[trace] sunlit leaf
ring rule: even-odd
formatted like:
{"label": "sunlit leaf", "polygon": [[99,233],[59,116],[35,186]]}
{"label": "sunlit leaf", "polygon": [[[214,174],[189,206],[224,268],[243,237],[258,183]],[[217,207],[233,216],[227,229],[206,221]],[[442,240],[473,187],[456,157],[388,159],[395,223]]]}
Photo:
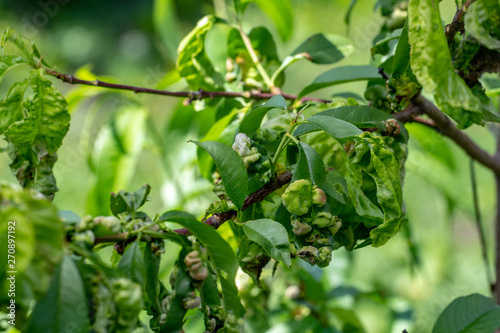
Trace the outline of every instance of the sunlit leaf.
{"label": "sunlit leaf", "polygon": [[17,56],[5,55],[0,57],[0,81],[1,81],[4,75],[10,70],[18,66],[22,65],[26,65],[29,63],[24,58]]}
{"label": "sunlit leaf", "polygon": [[240,133],[244,133],[251,137],[255,134],[260,127],[263,119],[268,112],[273,109],[278,108],[283,110],[287,110],[287,106],[286,101],[281,95],[276,95],[264,104],[255,107],[247,113],[241,122],[239,130]]}
{"label": "sunlit leaf", "polygon": [[22,107],[22,102],[26,88],[28,87],[28,82],[26,81],[14,83],[9,90],[6,98],[0,101],[0,135],[13,123],[22,119],[23,118]]}

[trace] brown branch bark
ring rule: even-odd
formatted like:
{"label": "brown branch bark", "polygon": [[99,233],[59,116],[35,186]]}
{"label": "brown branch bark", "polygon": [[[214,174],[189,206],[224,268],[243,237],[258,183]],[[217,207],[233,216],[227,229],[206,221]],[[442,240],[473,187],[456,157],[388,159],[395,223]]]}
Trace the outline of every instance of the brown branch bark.
{"label": "brown branch bark", "polygon": [[[144,93],[167,96],[188,98],[190,100],[196,100],[209,98],[212,99],[218,97],[228,97],[233,98],[240,97],[250,99],[269,99],[276,95],[275,93],[247,91],[243,92],[210,91],[200,90],[192,92],[176,92],[149,88],[127,85],[110,83],[98,80],[90,81],[77,78],[71,75],[64,74],[50,69],[45,69],[46,73],[64,82],[75,85],[83,85],[113,89],[131,91],[135,93]],[[312,101],[322,103],[327,103],[332,102],[329,100],[310,97],[303,97],[300,102]],[[295,101],[298,97],[295,95],[283,93],[278,93],[287,100]]]}
{"label": "brown branch bark", "polygon": [[[276,177],[276,179],[266,184],[260,189],[246,197],[242,209],[244,210],[256,203],[261,201],[270,194],[290,182],[292,178],[292,175],[290,171],[285,171],[285,172]],[[222,213],[214,214],[208,218],[203,222],[217,229],[221,225],[227,221],[236,217],[238,211],[232,210]],[[135,236],[128,238],[128,233],[121,233],[119,234],[102,237],[97,237],[94,242],[94,244],[105,243],[127,242],[135,239]],[[192,234],[185,228],[173,230],[175,232],[187,236]]]}
{"label": "brown branch bark", "polygon": [[447,39],[449,46],[453,42],[454,38],[459,31],[462,35],[464,32],[464,24],[463,20],[468,8],[475,0],[467,0],[464,5],[457,7],[457,11],[451,23],[447,25],[445,30]]}
{"label": "brown branch bark", "polygon": [[418,96],[414,98],[412,102],[419,107],[421,111],[428,115],[442,132],[451,139],[459,146],[470,156],[477,161],[498,174],[500,174],[500,161],[485,151],[474,142],[463,132],[456,127],[453,122],[432,103],[419,94]]}

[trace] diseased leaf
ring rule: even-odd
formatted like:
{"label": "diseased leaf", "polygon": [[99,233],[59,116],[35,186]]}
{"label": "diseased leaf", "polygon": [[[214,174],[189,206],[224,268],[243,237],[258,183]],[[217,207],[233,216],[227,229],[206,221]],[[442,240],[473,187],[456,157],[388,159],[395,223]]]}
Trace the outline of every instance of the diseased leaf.
{"label": "diseased leaf", "polygon": [[14,83],[9,90],[6,98],[0,101],[0,135],[13,123],[22,119],[23,118],[22,107],[22,102],[24,95],[26,89],[28,85],[27,81]]}
{"label": "diseased leaf", "polygon": [[270,219],[260,219],[258,220],[250,221],[243,223],[243,229],[246,235],[253,241],[262,246],[268,255],[274,259],[285,263],[289,268],[291,265],[290,248],[288,234],[284,226],[277,222]]}
{"label": "diseased leaf", "polygon": [[208,15],[201,19],[196,26],[181,42],[178,49],[177,70],[182,78],[184,77],[192,90],[197,90],[202,89],[208,91],[220,90],[223,83],[221,74],[217,72],[206,53],[205,46],[205,39],[208,32],[214,24],[220,22],[214,15]]}
{"label": "diseased leaf", "polygon": [[464,333],[493,332],[500,327],[500,306],[495,303],[493,299],[477,294],[471,294],[471,295],[460,297],[451,302],[441,314],[433,327],[432,333],[439,333],[443,332],[452,333]]}
{"label": "diseased leaf", "polygon": [[70,326],[72,332],[79,333],[85,333],[89,331],[88,306],[82,279],[75,264],[71,258],[65,255],[62,260],[61,264],[56,270],[53,280],[47,293],[36,305],[31,316],[31,325],[27,331],[30,332],[60,332],[65,330]]}
{"label": "diseased leaf", "polygon": [[344,57],[343,53],[322,34],[316,34],[310,37],[294,50],[289,56],[293,56],[301,54],[307,59],[314,63],[323,64],[331,64],[336,62],[340,60]]}
{"label": "diseased leaf", "polygon": [[219,273],[219,277],[221,282],[224,308],[228,311],[232,312],[238,317],[242,317],[245,312],[238,295],[238,291],[234,281],[238,267],[238,261],[233,251],[227,242],[211,227],[197,220],[191,215],[187,213],[178,211],[170,211],[163,214],[159,217],[159,221],[171,221],[179,224],[186,228],[204,245],[213,261],[215,267]]}
{"label": "diseased leaf", "polygon": [[302,90],[299,94],[299,98],[304,96],[314,91],[327,87],[343,83],[364,80],[370,80],[377,82],[384,83],[384,80],[379,73],[377,67],[366,65],[364,66],[349,66],[337,67],[321,74]]}
{"label": "diseased leaf", "polygon": [[9,143],[8,148],[9,157],[13,160],[11,168],[22,186],[35,188],[49,198],[53,198],[54,194],[57,190],[52,170],[54,164],[57,159],[56,151],[60,147],[69,127],[70,116],[67,109],[67,104],[64,98],[48,79],[44,78],[41,70],[31,73],[28,81],[34,93],[29,99],[24,101],[22,105],[25,109],[26,117],[10,124],[4,133]]}
{"label": "diseased leaf", "polygon": [[28,63],[26,59],[18,56],[6,55],[0,57],[0,81],[1,81],[6,72],[18,66],[23,65],[27,65]]}
{"label": "diseased leaf", "polygon": [[297,163],[296,167],[293,173],[292,182],[299,179],[304,179],[312,181],[313,184],[321,188],[324,185],[326,176],[325,171],[325,167],[322,160],[320,155],[310,146],[306,143],[300,142],[298,146],[299,150],[299,159]]}
{"label": "diseased leaf", "polygon": [[251,109],[245,116],[242,120],[239,128],[239,132],[247,134],[249,137],[253,137],[257,131],[260,127],[263,119],[268,112],[273,109],[278,108],[286,111],[287,107],[286,100],[280,95],[273,96],[269,101],[268,100],[265,104],[257,106]]}
{"label": "diseased leaf", "polygon": [[[63,252],[64,228],[57,213],[57,209],[48,201],[33,190],[20,190],[4,184],[0,186],[0,245],[4,250],[5,259],[0,261],[0,305],[5,309],[10,301],[8,297],[9,281],[7,271],[18,271],[15,278],[16,286],[16,324],[26,322],[26,317],[34,299],[39,300],[46,293],[57,267],[61,260]],[[9,267],[7,259],[8,235],[9,226],[15,228],[15,267]]]}
{"label": "diseased leaf", "polygon": [[276,0],[272,1],[262,0],[253,0],[260,8],[263,11],[273,20],[276,26],[278,32],[280,36],[283,41],[287,41],[291,37],[293,30],[293,9],[291,5],[289,0]]}
{"label": "diseased leaf", "polygon": [[437,4],[432,0],[414,0],[409,2],[408,15],[408,30],[411,47],[411,67],[419,82],[427,93],[433,95],[437,105],[441,110],[455,120],[459,128],[466,128],[474,123],[479,124],[483,123],[481,103],[467,86],[462,78],[456,73],[452,63]]}
{"label": "diseased leaf", "polygon": [[496,0],[478,0],[471,3],[467,10],[467,14],[464,19],[465,27],[466,31],[476,39],[485,47],[494,50],[500,50],[500,29],[498,25],[500,21],[500,3]]}

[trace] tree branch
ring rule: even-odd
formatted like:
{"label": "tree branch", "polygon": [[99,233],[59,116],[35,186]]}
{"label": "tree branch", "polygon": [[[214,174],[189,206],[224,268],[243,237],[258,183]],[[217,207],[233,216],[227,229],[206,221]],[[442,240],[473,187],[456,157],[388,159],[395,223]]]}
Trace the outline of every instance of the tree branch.
{"label": "tree branch", "polygon": [[492,156],[482,149],[465,134],[455,126],[453,122],[432,103],[419,94],[412,101],[422,112],[428,115],[442,132],[444,134],[450,138],[468,154],[468,155],[496,173],[500,175],[500,160]]}
{"label": "tree branch", "polygon": [[475,0],[467,0],[464,5],[457,7],[457,11],[451,23],[447,25],[445,30],[447,39],[449,46],[453,42],[454,38],[459,31],[462,35],[464,32],[464,25],[463,21],[465,13],[466,13],[468,8]]}
{"label": "tree branch", "polygon": [[[290,171],[285,171],[285,172],[276,177],[276,179],[266,184],[260,189],[246,197],[242,209],[244,210],[256,203],[261,201],[270,194],[291,181],[292,175]],[[213,214],[203,222],[217,229],[221,225],[227,221],[236,217],[238,211],[232,210],[226,212]],[[128,238],[129,234],[127,233],[122,233],[103,237],[97,237],[94,242],[94,245],[101,243],[106,243],[129,242],[134,240],[136,236]],[[173,230],[175,232],[186,236],[191,235],[190,231],[185,228]]]}
{"label": "tree branch", "polygon": [[[175,92],[142,87],[104,82],[99,80],[90,81],[79,79],[71,75],[64,74],[47,68],[45,70],[47,74],[55,77],[64,82],[75,85],[85,85],[112,89],[132,91],[135,93],[143,93],[167,96],[188,98],[191,100],[199,100],[207,98],[212,99],[218,97],[228,97],[235,98],[239,97],[249,99],[269,99],[276,95],[275,93],[259,92],[248,91],[244,92],[209,91],[202,90],[202,89],[192,92]],[[303,103],[308,101],[312,101],[322,103],[327,103],[332,102],[329,100],[310,97],[304,97],[300,100]],[[283,93],[278,93],[287,100],[295,101],[298,97],[295,95]]]}

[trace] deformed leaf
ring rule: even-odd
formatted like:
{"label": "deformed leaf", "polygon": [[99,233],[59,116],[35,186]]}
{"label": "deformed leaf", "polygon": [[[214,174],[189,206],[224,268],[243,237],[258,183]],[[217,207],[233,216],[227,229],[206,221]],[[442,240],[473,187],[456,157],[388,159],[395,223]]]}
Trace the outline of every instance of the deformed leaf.
{"label": "deformed leaf", "polygon": [[229,197],[238,209],[241,209],[245,200],[248,186],[247,181],[248,176],[245,165],[241,157],[230,147],[222,143],[215,141],[197,142],[199,141],[189,140],[206,151],[211,156],[219,170],[224,186]]}
{"label": "deformed leaf", "polygon": [[432,333],[439,333],[443,332],[456,333],[493,332],[500,327],[500,306],[492,299],[479,294],[471,294],[471,295],[460,297],[451,302],[441,314],[433,327]]}
{"label": "deformed leaf", "polygon": [[57,159],[56,152],[69,129],[70,116],[67,109],[67,103],[58,90],[53,87],[51,81],[43,77],[43,72],[41,70],[30,73],[29,83],[34,93],[29,99],[24,101],[22,105],[26,110],[26,116],[19,120],[10,124],[4,133],[9,143],[8,151],[12,161],[11,168],[23,187],[33,187],[44,194],[49,198],[53,198],[54,194],[57,190],[52,170],[54,164]]}
{"label": "deformed leaf", "polygon": [[178,49],[177,70],[182,78],[184,77],[192,90],[196,90],[203,89],[207,91],[219,90],[223,83],[222,77],[220,73],[216,71],[211,61],[206,54],[205,45],[205,39],[208,32],[219,19],[212,15],[208,15],[201,19],[196,26],[181,42]]}
{"label": "deformed leaf", "polygon": [[471,3],[467,10],[467,14],[464,19],[467,32],[480,42],[486,48],[498,50],[500,49],[500,29],[498,25],[500,18],[500,3],[496,0],[478,0]]}
{"label": "deformed leaf", "polygon": [[253,241],[263,247],[267,254],[274,259],[285,263],[289,268],[291,265],[290,248],[289,243],[288,234],[283,225],[270,219],[260,219],[258,220],[250,221],[243,223],[243,229],[246,235]]}
{"label": "deformed leaf", "polygon": [[247,134],[250,137],[254,136],[257,131],[260,127],[263,119],[268,112],[273,109],[278,108],[286,111],[287,107],[286,100],[280,95],[273,96],[269,101],[268,100],[265,104],[257,106],[253,108],[246,114],[242,120],[239,128],[239,132]]}
{"label": "deformed leaf", "polygon": [[299,159],[296,167],[293,173],[292,182],[299,179],[304,179],[312,181],[313,184],[322,187],[325,181],[326,174],[325,173],[325,167],[320,155],[310,146],[306,143],[300,142],[298,146],[299,150]]}
{"label": "deformed leaf", "polygon": [[18,56],[6,55],[5,55],[0,57],[0,81],[1,81],[6,72],[18,66],[22,65],[26,65],[29,63],[23,58]]}
{"label": "deformed leaf", "polygon": [[24,93],[28,85],[27,81],[14,83],[9,90],[6,98],[0,101],[0,135],[13,123],[22,119],[23,118],[22,107],[22,102],[24,95]]}
{"label": "deformed leaf", "polygon": [[466,128],[474,123],[479,124],[483,123],[481,102],[472,92],[461,77],[456,73],[452,63],[448,46],[437,5],[433,0],[415,0],[409,2],[408,15],[408,25],[409,41],[411,45],[411,67],[419,82],[427,93],[433,95],[437,105],[445,113],[455,120],[459,128]]}
{"label": "deformed leaf", "polygon": [[377,82],[384,83],[384,80],[379,73],[377,68],[373,66],[365,65],[363,66],[347,66],[337,67],[321,74],[302,90],[299,94],[299,98],[304,96],[314,91],[327,87],[343,83],[364,80],[371,80]]}
{"label": "deformed leaf", "polygon": [[238,261],[233,251],[228,243],[211,227],[199,221],[191,215],[187,213],[178,211],[170,211],[163,214],[159,217],[159,221],[171,221],[179,224],[186,228],[204,245],[213,261],[215,267],[219,273],[222,289],[223,301],[226,311],[232,311],[238,317],[242,317],[245,311],[238,296],[238,291],[235,284],[235,278],[238,267]]}

